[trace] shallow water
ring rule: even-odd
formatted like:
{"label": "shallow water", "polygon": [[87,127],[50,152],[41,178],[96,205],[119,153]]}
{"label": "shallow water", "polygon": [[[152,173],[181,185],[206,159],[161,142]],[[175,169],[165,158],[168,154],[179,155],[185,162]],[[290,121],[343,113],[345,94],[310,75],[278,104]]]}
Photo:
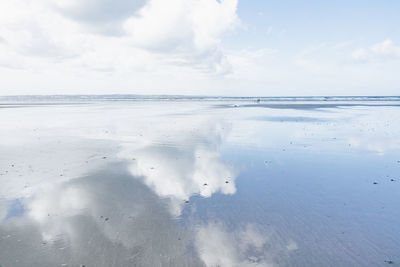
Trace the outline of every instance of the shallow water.
{"label": "shallow water", "polygon": [[313,102],[257,103],[253,101],[150,101],[91,101],[76,103],[5,103],[0,110],[0,266],[7,266],[321,266],[382,266],[400,264],[400,110],[397,102]]}

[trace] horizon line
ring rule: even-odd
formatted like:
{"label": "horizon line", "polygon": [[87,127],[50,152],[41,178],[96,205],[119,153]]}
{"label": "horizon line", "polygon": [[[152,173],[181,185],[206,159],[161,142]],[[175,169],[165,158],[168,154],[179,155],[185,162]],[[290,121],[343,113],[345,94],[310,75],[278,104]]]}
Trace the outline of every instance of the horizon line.
{"label": "horizon line", "polygon": [[116,93],[112,94],[27,94],[5,95],[0,95],[1,98],[6,97],[62,97],[85,96],[111,97],[114,96],[129,96],[152,97],[197,97],[202,98],[200,97],[219,98],[318,98],[316,97],[323,98],[330,98],[335,97],[339,98],[358,97],[367,97],[372,98],[377,97],[375,98],[382,97],[400,97],[400,95],[291,95],[283,96],[285,95],[277,96],[260,96],[262,95],[254,96],[239,96],[217,95],[196,95],[174,94],[131,94]]}

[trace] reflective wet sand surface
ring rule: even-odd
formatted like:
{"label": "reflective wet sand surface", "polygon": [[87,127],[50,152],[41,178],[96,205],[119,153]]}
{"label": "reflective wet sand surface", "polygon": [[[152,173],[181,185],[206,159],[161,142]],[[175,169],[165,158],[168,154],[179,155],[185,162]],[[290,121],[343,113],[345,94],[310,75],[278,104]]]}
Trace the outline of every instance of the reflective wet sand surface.
{"label": "reflective wet sand surface", "polygon": [[265,103],[224,101],[116,101],[46,104],[2,104],[0,108],[0,266],[7,266],[342,266],[382,266],[400,264],[400,110],[397,102],[305,103]]}

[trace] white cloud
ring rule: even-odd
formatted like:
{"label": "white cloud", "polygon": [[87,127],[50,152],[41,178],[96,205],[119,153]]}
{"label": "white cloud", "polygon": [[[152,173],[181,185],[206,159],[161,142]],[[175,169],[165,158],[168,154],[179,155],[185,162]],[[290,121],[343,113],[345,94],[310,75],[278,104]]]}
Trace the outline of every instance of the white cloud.
{"label": "white cloud", "polygon": [[173,53],[174,57],[170,58],[171,62],[176,62],[182,64],[193,64],[202,69],[209,69],[220,74],[226,72],[229,66],[220,48],[221,38],[222,34],[234,28],[238,23],[238,18],[236,14],[237,0],[226,0],[219,2],[212,0],[197,1],[177,0],[170,1],[156,0],[152,0],[140,11],[138,16],[129,18],[124,24],[124,28],[131,37],[132,43],[142,48],[160,53]]}
{"label": "white cloud", "polygon": [[146,4],[146,0],[121,0],[117,1],[109,0],[57,0],[53,1],[49,1],[53,6],[55,8],[64,15],[77,21],[92,24],[100,23],[101,24],[96,26],[103,26],[104,23],[121,21],[133,15]]}
{"label": "white cloud", "polygon": [[153,73],[167,73],[176,67],[182,71],[217,74],[224,74],[230,72],[231,68],[221,47],[221,39],[224,33],[235,28],[238,23],[236,12],[237,0],[217,1],[213,0],[169,1],[151,0],[147,2],[143,0],[132,1],[122,0],[117,1],[105,0],[68,1],[60,0],[55,1],[42,0],[32,3],[26,0],[18,0],[11,2],[0,2],[0,67],[14,67],[13,62],[21,62],[17,65],[30,70],[55,70],[59,73],[82,72],[105,70],[116,73],[128,73],[134,71],[149,71]]}
{"label": "white cloud", "polygon": [[359,48],[353,51],[352,56],[354,60],[363,62],[372,61],[382,61],[387,60],[400,59],[400,46],[396,46],[394,42],[390,38],[383,41],[375,44],[367,48]]}
{"label": "white cloud", "polygon": [[[352,41],[319,47],[315,46],[298,53],[304,42],[292,42],[293,36],[278,28],[265,26],[257,27],[261,32],[254,31],[257,38],[250,38],[246,30],[225,38],[228,33],[243,26],[237,14],[238,0],[119,0],[115,1],[107,0],[36,0],[0,1],[0,75],[3,79],[0,94],[74,94],[131,93],[164,94],[254,95],[388,94],[394,94],[398,88],[399,81],[394,69],[398,69],[399,46],[389,39],[371,46],[363,44],[358,48]],[[272,49],[259,40],[262,36],[270,41]],[[381,64],[378,72],[372,64]],[[371,64],[353,64],[366,61]]]}

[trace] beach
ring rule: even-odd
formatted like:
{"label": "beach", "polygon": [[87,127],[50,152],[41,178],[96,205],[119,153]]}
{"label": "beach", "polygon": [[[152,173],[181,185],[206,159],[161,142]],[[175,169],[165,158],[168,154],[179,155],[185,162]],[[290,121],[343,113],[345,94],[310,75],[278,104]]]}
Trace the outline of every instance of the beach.
{"label": "beach", "polygon": [[340,98],[336,99],[181,98],[177,96],[172,98],[70,98],[9,98],[0,100],[0,266],[343,266],[382,266],[400,264],[400,103],[398,98],[362,99]]}

